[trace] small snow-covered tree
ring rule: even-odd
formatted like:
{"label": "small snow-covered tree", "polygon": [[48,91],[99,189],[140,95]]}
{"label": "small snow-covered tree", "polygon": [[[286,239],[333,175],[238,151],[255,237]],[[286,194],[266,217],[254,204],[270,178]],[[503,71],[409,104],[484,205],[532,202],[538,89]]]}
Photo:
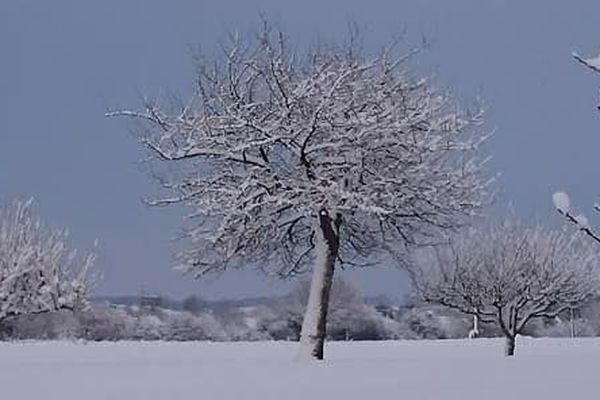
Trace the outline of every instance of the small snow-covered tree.
{"label": "small snow-covered tree", "polygon": [[32,200],[28,201],[14,201],[0,208],[0,322],[6,318],[23,315],[39,314],[64,309],[75,310],[86,306],[90,282],[88,272],[96,257],[91,253],[80,258],[76,251],[68,248],[66,231],[47,228],[35,214],[32,209]]}
{"label": "small snow-covered tree", "polygon": [[220,60],[200,58],[194,96],[179,107],[160,107],[157,102],[148,102],[143,112],[121,111],[107,114],[131,116],[141,122],[142,142],[159,163],[155,170],[170,195],[154,204],[185,203],[192,211],[187,229],[188,250],[179,255],[184,268],[196,276],[224,270],[231,266],[256,265],[282,276],[296,275],[313,267],[313,277],[302,329],[302,343],[308,354],[322,360],[329,298],[335,264],[364,265],[393,249],[434,237],[438,230],[456,227],[480,206],[487,182],[480,179],[477,147],[484,137],[480,129],[481,114],[463,112],[446,93],[434,89],[428,79],[415,79],[403,69],[407,54],[396,56],[393,45],[376,55],[366,55],[351,44],[346,46],[324,45],[303,55],[293,49],[284,33],[267,26],[247,41],[233,35]]}
{"label": "small snow-covered tree", "polygon": [[576,308],[591,297],[598,290],[598,252],[578,233],[574,234],[561,230],[550,230],[539,225],[525,228],[514,222],[508,220],[479,229],[471,229],[447,247],[426,252],[416,259],[417,266],[413,274],[416,288],[426,301],[441,304],[478,317],[482,322],[497,324],[506,337],[506,355],[514,356],[515,340],[531,319],[545,317],[551,318],[570,308]]}

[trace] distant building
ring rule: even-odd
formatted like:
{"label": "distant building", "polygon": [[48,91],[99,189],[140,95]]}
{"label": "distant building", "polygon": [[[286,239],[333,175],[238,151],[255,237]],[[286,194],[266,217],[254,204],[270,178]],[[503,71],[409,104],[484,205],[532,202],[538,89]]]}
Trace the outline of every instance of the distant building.
{"label": "distant building", "polygon": [[163,301],[162,297],[157,295],[141,295],[140,300],[140,308],[144,310],[155,310],[162,307]]}
{"label": "distant building", "polygon": [[402,312],[402,307],[383,304],[379,304],[375,306],[375,308],[380,314],[387,318],[392,319],[396,319]]}

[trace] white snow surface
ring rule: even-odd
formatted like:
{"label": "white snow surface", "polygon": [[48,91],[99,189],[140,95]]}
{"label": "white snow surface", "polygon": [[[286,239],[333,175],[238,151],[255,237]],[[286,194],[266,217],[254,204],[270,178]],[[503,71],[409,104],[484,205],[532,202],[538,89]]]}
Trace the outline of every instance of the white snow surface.
{"label": "white snow surface", "polygon": [[0,398],[25,400],[34,399],[87,400],[110,399],[134,400],[221,399],[249,400],[360,399],[454,400],[475,399],[589,399],[598,397],[598,366],[600,362],[600,339],[537,339],[519,338],[515,357],[507,358],[502,355],[503,340],[497,339],[426,341],[350,342],[328,344],[325,362],[301,361],[296,358],[297,344],[281,342],[229,343],[190,342],[186,343],[144,342],[96,343],[66,342],[29,342],[0,344]]}

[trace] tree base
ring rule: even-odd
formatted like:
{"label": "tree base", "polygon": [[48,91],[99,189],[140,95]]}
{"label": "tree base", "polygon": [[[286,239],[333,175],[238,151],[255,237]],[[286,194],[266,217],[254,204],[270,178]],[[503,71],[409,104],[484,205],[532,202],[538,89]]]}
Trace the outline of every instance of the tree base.
{"label": "tree base", "polygon": [[516,341],[515,342],[516,337],[506,337],[505,348],[505,356],[510,357],[514,356],[515,351],[515,347]]}

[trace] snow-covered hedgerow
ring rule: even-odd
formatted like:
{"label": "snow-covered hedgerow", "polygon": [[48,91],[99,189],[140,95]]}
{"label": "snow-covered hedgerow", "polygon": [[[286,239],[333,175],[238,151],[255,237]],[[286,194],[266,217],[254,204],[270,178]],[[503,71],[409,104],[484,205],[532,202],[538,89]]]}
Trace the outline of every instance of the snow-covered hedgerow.
{"label": "snow-covered hedgerow", "polygon": [[[181,341],[206,340],[216,341],[299,340],[301,324],[309,289],[309,282],[303,281],[289,295],[275,298],[258,305],[231,306],[212,311],[207,302],[203,309],[194,312],[158,308],[146,309],[135,306],[125,306],[102,304],[94,304],[90,309],[74,314],[53,313],[25,318],[12,319],[5,324],[2,337],[6,339],[36,339],[79,338],[96,341],[129,340],[158,340]],[[408,338],[418,338],[405,323],[383,316],[372,306],[366,304],[357,289],[341,279],[336,279],[333,285],[331,315],[328,328],[330,340],[374,340]]]}
{"label": "snow-covered hedgerow", "polygon": [[[381,314],[371,305],[365,303],[362,295],[357,288],[342,278],[337,278],[333,281],[327,328],[327,338],[331,340],[375,340],[417,338],[404,324]],[[277,339],[299,340],[300,330],[310,288],[310,282],[302,281],[290,294],[275,301],[271,307],[272,315],[266,320],[265,327],[271,336]]]}
{"label": "snow-covered hedgerow", "polygon": [[[256,306],[232,306],[214,313],[207,310],[194,312],[159,309],[145,311],[135,306],[110,306],[97,304],[85,311],[74,313],[65,310],[46,314],[23,316],[7,320],[0,328],[0,339],[6,340],[25,339],[83,339],[93,341],[141,340],[190,341],[299,341],[304,302],[308,291],[308,283],[303,283],[304,289],[298,289],[293,294]],[[449,339],[466,338],[472,326],[472,317],[455,310],[436,305],[420,303],[402,307],[394,307],[394,315],[383,315],[361,300],[348,306],[335,300],[339,286],[334,284],[332,316],[328,328],[328,340],[338,340]],[[567,311],[554,318],[546,318],[532,321],[523,329],[522,335],[538,337],[600,336],[600,301],[593,301],[574,311],[574,319],[571,323],[571,314]],[[495,337],[504,335],[498,326],[481,322],[479,329],[481,337]],[[299,302],[292,299],[303,291]]]}

